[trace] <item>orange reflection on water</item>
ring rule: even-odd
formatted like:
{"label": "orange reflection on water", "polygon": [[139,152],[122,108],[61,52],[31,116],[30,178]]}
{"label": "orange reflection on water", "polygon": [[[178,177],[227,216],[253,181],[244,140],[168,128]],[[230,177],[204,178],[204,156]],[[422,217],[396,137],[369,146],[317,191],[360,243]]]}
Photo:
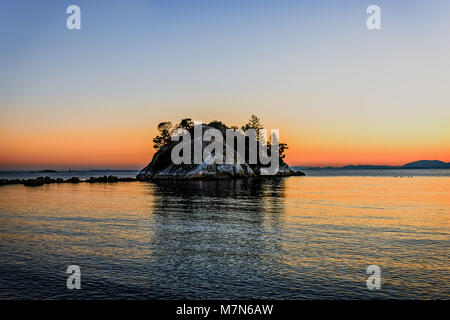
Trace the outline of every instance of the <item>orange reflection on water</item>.
{"label": "orange reflection on water", "polygon": [[[290,179],[286,181],[286,222],[301,239],[285,250],[289,252],[287,262],[294,266],[302,265],[306,269],[328,266],[318,272],[334,273],[335,277],[343,281],[355,281],[363,284],[366,278],[364,271],[367,266],[373,264],[379,265],[384,273],[383,284],[385,290],[405,289],[412,286],[417,293],[439,296],[446,295],[449,271],[450,211],[450,177],[306,177],[302,179]],[[432,286],[427,279],[432,274],[438,275],[436,281]],[[347,268],[361,270],[361,274],[348,272]],[[392,275],[398,272],[403,273],[403,277]],[[330,263],[324,264],[324,259]]]}
{"label": "orange reflection on water", "polygon": [[[300,212],[307,212],[311,216],[321,219],[332,219],[334,224],[340,223],[345,224],[357,225],[390,226],[395,225],[447,231],[449,227],[450,201],[450,177],[306,177],[301,180],[287,179],[286,193],[287,205],[286,204],[287,219],[294,217],[303,218],[298,209],[300,204]],[[436,238],[441,237],[437,233]]]}
{"label": "orange reflection on water", "polygon": [[[55,264],[58,270],[72,263],[82,263],[93,281],[115,281],[120,287],[112,293],[103,293],[103,287],[86,289],[82,293],[103,299],[113,293],[122,298],[120,286],[133,284],[137,288],[131,297],[141,297],[143,286],[151,298],[164,291],[171,297],[184,297],[188,294],[205,298],[205,285],[214,297],[333,298],[368,298],[372,297],[389,298],[448,298],[449,266],[450,177],[292,177],[278,179],[174,182],[170,183],[54,184],[31,188],[20,185],[0,187],[0,255],[4,254],[17,270],[32,263],[40,268]],[[377,293],[368,292],[365,286],[367,265],[378,264],[382,271],[382,290]],[[173,291],[165,285],[168,277],[173,280]],[[245,279],[248,292],[237,289]],[[57,296],[60,286],[55,286],[53,297]],[[152,291],[158,283],[163,289]],[[44,278],[52,275],[43,272],[40,276]]]}

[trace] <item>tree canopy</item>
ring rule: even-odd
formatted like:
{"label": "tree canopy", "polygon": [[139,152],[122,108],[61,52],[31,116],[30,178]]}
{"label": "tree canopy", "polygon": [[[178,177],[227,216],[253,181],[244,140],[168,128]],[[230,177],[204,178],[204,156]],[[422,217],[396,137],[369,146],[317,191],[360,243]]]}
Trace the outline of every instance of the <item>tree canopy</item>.
{"label": "tree canopy", "polygon": [[249,120],[242,128],[245,131],[249,129],[254,129],[256,133],[257,140],[259,141],[262,137],[260,131],[265,128],[263,126],[261,123],[260,119],[256,116],[252,114]]}
{"label": "tree canopy", "polygon": [[168,122],[162,122],[158,124],[157,128],[159,132],[159,136],[158,134],[153,140],[154,146],[152,146],[156,149],[160,149],[163,146],[171,141],[171,135],[173,131],[172,124],[169,120]]}
{"label": "tree canopy", "polygon": [[[158,150],[166,144],[171,143],[171,136],[176,129],[183,129],[189,131],[193,130],[194,124],[190,117],[180,120],[180,122],[173,127],[171,121],[163,122],[159,123],[157,127],[159,133],[154,139],[153,137],[154,148]],[[254,129],[256,133],[256,137],[259,142],[262,138],[262,134],[261,132],[264,128],[260,120],[257,116],[252,114],[248,122],[240,128],[245,131],[249,129]],[[284,159],[285,157],[284,151],[289,148],[286,143],[279,143],[279,155],[280,159]],[[215,120],[208,124],[208,125],[219,129],[228,128],[225,124],[220,121]],[[236,126],[231,126],[231,129],[237,130],[239,128]],[[270,143],[266,146],[270,151]]]}

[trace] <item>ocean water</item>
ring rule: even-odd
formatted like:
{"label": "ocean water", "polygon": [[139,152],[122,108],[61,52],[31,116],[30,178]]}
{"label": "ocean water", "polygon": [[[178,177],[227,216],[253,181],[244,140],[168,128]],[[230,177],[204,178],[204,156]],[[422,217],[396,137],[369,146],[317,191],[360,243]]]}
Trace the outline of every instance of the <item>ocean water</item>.
{"label": "ocean water", "polygon": [[[83,184],[53,184],[36,187],[17,185],[0,186],[0,299],[267,299],[450,299],[450,267],[450,177],[442,176],[391,177],[387,176],[308,176],[299,177],[221,181],[144,182]],[[381,269],[381,290],[371,291],[366,288],[366,267],[377,264]],[[70,264],[81,267],[81,290],[68,290],[66,269]]]}

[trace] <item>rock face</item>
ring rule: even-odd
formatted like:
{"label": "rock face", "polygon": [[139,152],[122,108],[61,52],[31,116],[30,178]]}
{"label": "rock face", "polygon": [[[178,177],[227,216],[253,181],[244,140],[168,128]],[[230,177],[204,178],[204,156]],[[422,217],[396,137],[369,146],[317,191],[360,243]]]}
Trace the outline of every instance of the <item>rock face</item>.
{"label": "rock face", "polygon": [[[141,181],[156,179],[224,179],[250,177],[255,177],[260,176],[261,165],[244,163],[240,164],[235,163],[233,164],[225,163],[217,164],[218,163],[208,164],[205,160],[198,164],[174,164],[171,159],[172,148],[179,142],[170,142],[158,150],[153,157],[152,161],[143,169],[139,173],[136,178]],[[302,172],[294,171],[281,159],[279,159],[279,168],[277,176],[305,175]],[[223,159],[227,159],[225,154],[227,146],[225,139],[225,127],[216,127],[215,125],[214,129],[221,131],[224,138],[224,152]],[[201,140],[202,152],[206,146],[211,142]],[[202,124],[202,130],[203,134],[207,130],[213,127]],[[234,156],[237,160],[237,153],[234,149]],[[192,143],[191,150],[194,150],[194,140]]]}

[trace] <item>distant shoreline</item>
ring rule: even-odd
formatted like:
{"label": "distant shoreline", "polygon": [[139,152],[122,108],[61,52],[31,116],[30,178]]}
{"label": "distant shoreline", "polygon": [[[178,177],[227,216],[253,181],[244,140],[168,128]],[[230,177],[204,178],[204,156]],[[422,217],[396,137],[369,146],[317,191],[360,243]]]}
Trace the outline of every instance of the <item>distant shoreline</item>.
{"label": "distant shoreline", "polygon": [[[99,176],[72,176],[71,173],[92,173],[92,171],[62,171],[54,173],[52,177],[46,176],[37,176],[8,177],[8,175],[19,175],[25,173],[32,173],[36,175],[39,171],[0,172],[4,177],[0,176],[0,186],[13,185],[22,185],[31,187],[42,186],[48,184],[68,184],[91,183],[109,183],[107,184],[122,182],[156,182],[162,180],[176,181],[180,182],[185,181],[231,181],[227,179],[214,178],[204,179],[142,179],[138,176],[121,176],[105,175],[113,170],[108,171],[95,171],[99,173],[106,173]],[[322,177],[388,177],[403,178],[426,177],[450,177],[450,169],[444,169],[434,168],[430,169],[408,168],[395,168],[384,169],[380,168],[376,169],[358,169],[354,170],[346,169],[336,169],[328,167],[324,168],[317,168],[303,169],[304,167],[292,167],[293,171],[303,168],[300,175],[276,176],[269,176],[266,178],[283,178],[293,176]],[[117,170],[117,172],[126,172],[135,173],[139,170]],[[70,173],[70,175],[60,176],[58,178],[58,173]],[[257,179],[265,179],[259,175],[258,177],[247,177]],[[236,178],[230,180],[248,179],[246,178]]]}
{"label": "distant shoreline", "polygon": [[383,169],[387,169],[400,170],[405,169],[409,170],[414,169],[450,169],[450,162],[445,162],[437,160],[420,160],[418,161],[411,162],[404,165],[399,166],[379,165],[349,165],[338,167],[329,166],[325,167],[307,166],[291,166],[299,169],[316,170],[322,169],[345,170],[352,170]]}
{"label": "distant shoreline", "polygon": [[[419,160],[399,166],[381,165],[356,165],[334,166],[328,166],[324,167],[316,166],[289,166],[300,170],[304,169],[309,170],[323,170],[327,169],[338,170],[351,170],[384,169],[401,170],[422,169],[450,169],[450,162],[445,162],[437,160]],[[73,170],[56,170],[45,168],[47,169],[35,170],[0,170],[0,174],[3,173],[65,173],[72,172],[70,173],[105,172],[137,172],[141,169],[91,169],[83,170],[79,169]]]}
{"label": "distant shoreline", "polygon": [[295,169],[304,170],[437,170],[450,169],[450,167],[446,168],[409,168],[401,166],[355,166],[333,167],[319,167],[297,166],[292,166],[291,168]]}

